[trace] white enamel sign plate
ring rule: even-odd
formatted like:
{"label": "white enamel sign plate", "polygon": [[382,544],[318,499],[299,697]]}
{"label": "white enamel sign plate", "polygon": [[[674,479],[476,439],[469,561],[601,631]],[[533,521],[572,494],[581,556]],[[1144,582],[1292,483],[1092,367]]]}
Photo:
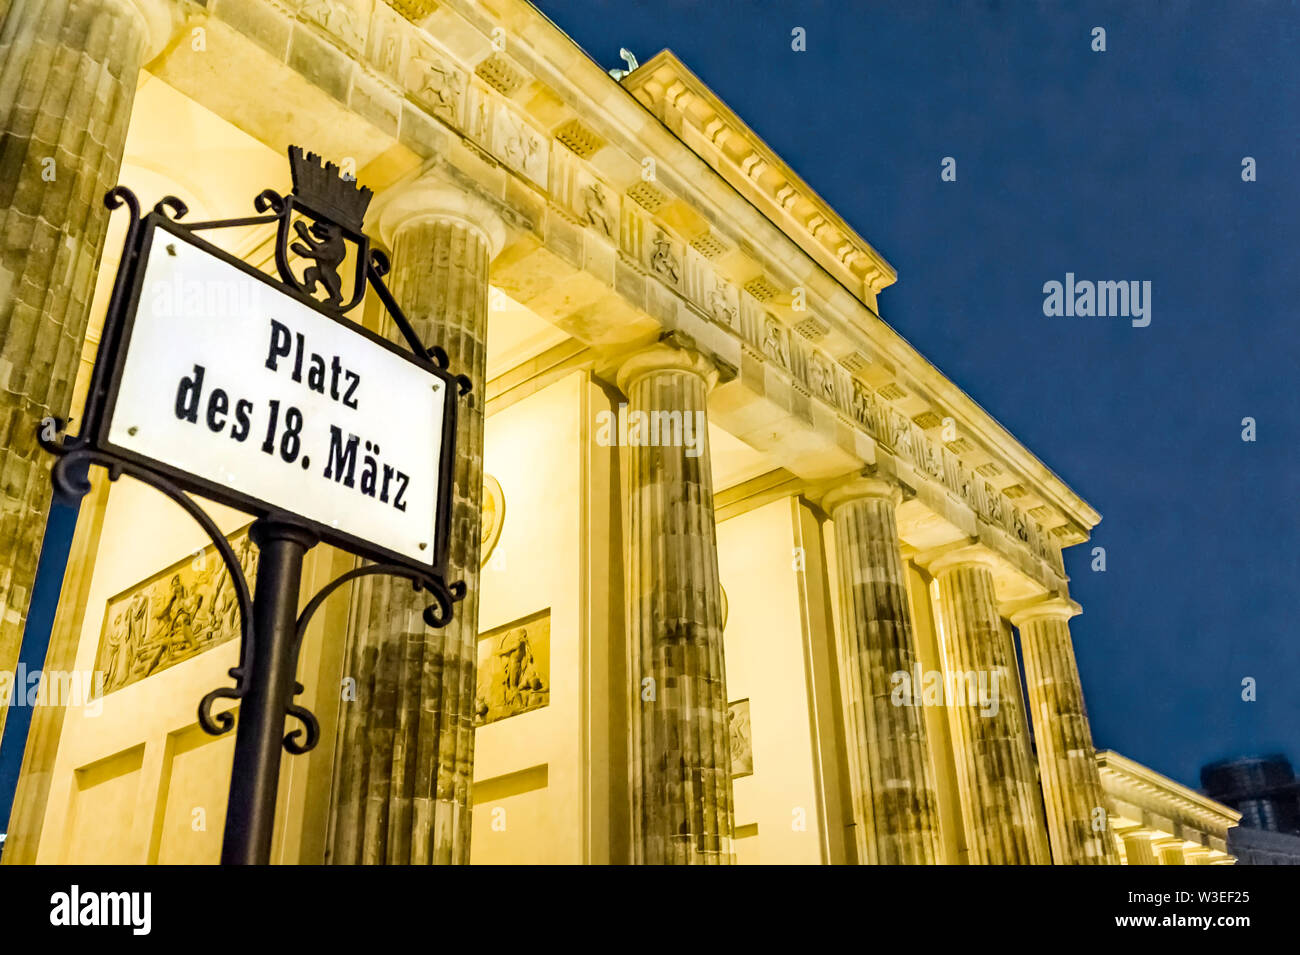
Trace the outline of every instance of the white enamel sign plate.
{"label": "white enamel sign plate", "polygon": [[424,565],[435,561],[444,448],[449,381],[408,359],[400,351],[327,316],[189,241],[158,227],[151,238],[108,433],[108,444]]}

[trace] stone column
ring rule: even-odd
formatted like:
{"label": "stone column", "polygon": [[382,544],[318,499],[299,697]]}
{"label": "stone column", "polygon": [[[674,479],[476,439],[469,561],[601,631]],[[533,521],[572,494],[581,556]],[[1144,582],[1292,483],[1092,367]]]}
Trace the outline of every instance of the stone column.
{"label": "stone column", "polygon": [[140,67],[164,45],[170,32],[171,12],[166,0],[12,0],[0,5],[0,670],[12,672],[18,657],[51,494],[48,473],[52,460],[36,443],[37,423],[46,415],[67,419],[108,219],[102,196],[116,184]]}
{"label": "stone column", "polygon": [[1210,864],[1210,850],[1208,847],[1194,843],[1189,843],[1184,845],[1184,851],[1185,863],[1189,865],[1206,865]]}
{"label": "stone column", "polygon": [[1153,830],[1145,828],[1137,828],[1124,831],[1120,836],[1123,840],[1126,859],[1128,865],[1154,865],[1158,864],[1152,840],[1155,834]]}
{"label": "stone column", "polygon": [[[683,338],[672,337],[624,360],[616,379],[628,398],[628,606],[633,686],[632,755],[635,862],[651,864],[731,864],[733,812],[720,594],[710,459],[707,442],[706,395],[717,380],[717,370]],[[669,428],[691,429],[695,451],[662,432]]]}
{"label": "stone column", "polygon": [[[504,225],[487,202],[429,181],[416,181],[380,207],[380,231],[393,256],[389,287],[422,342],[446,350],[452,372],[467,374],[475,385],[469,400],[462,401],[458,425],[447,581],[465,581],[468,596],[455,606],[455,620],[443,630],[428,629],[420,616],[429,599],[403,580],[370,577],[357,587],[344,675],[357,680],[356,700],[342,702],[326,861],[338,864],[468,864],[469,858],[477,626],[489,262],[504,245]],[[406,346],[394,328],[388,337]]]}
{"label": "stone column", "polygon": [[[1004,628],[999,615],[992,572],[993,557],[974,545],[939,556],[928,568],[938,582],[945,660],[945,686],[956,754],[964,820],[972,864],[1047,864],[1051,861],[1042,820],[1039,790],[1029,745],[1027,725],[1020,694],[1016,656],[1009,630]],[[987,696],[987,706],[976,695],[981,686]]]}
{"label": "stone column", "polygon": [[1164,836],[1155,840],[1154,847],[1158,855],[1161,865],[1186,865],[1183,840],[1173,836]]}
{"label": "stone column", "polygon": [[1119,864],[1113,836],[1108,830],[1106,800],[1097,764],[1068,624],[1079,609],[1072,601],[1054,597],[1019,610],[1011,617],[1019,632],[1053,859],[1056,864]]}
{"label": "stone column", "polygon": [[[860,858],[872,864],[934,864],[940,858],[938,813],[934,777],[926,746],[922,688],[918,681],[918,660],[894,512],[902,494],[894,484],[863,476],[833,489],[823,498],[822,507],[832,518],[835,534],[842,623],[839,650],[846,697],[848,745],[855,755],[852,785]],[[905,674],[912,693],[900,702],[895,699],[895,674]]]}

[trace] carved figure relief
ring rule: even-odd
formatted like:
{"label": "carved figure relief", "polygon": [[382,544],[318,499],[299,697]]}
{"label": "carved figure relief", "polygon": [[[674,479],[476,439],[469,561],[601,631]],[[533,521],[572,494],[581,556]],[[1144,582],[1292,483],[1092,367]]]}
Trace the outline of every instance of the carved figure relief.
{"label": "carved figure relief", "polygon": [[732,779],[753,775],[753,758],[752,735],[750,716],[750,701],[746,699],[728,704],[728,727],[732,774]]}
{"label": "carved figure relief", "polygon": [[1002,514],[1001,495],[997,488],[984,481],[985,499],[988,511],[987,516],[990,521],[998,524],[1002,524]]}
{"label": "carved figure relief", "polygon": [[722,279],[715,276],[714,284],[708,296],[708,305],[710,313],[715,321],[730,328],[735,328],[737,323],[737,307],[733,304],[728,293],[730,289]]}
{"label": "carved figure relief", "polygon": [[898,412],[890,412],[891,443],[894,449],[908,461],[915,463],[910,422]]}
{"label": "carved figure relief", "polygon": [[355,5],[347,0],[304,0],[301,10],[303,17],[315,23],[353,49],[359,49],[363,43],[363,14]]}
{"label": "carved figure relief", "polygon": [[765,316],[764,336],[762,344],[762,351],[768,357],[776,361],[786,368],[789,364],[789,354],[785,328],[781,324],[774,316],[769,314]]}
{"label": "carved figure relief", "polygon": [[585,223],[594,226],[607,237],[614,237],[614,217],[609,208],[609,201],[608,197],[599,181],[593,180],[582,190],[582,218]]}
{"label": "carved figure relief", "polygon": [[[104,694],[110,693],[192,657],[240,635],[240,618],[236,594],[223,561],[211,545],[108,601],[94,668],[104,674]],[[229,537],[251,591],[256,575],[257,551],[244,529]]]}
{"label": "carved figure relief", "polygon": [[549,705],[550,614],[548,610],[481,635],[479,639],[475,710],[475,725],[480,726]]}
{"label": "carved figure relief", "polygon": [[680,281],[680,266],[673,252],[671,242],[665,233],[657,231],[653,240],[653,249],[651,253],[651,267],[654,272],[667,278],[675,285]]}
{"label": "carved figure relief", "polygon": [[813,392],[832,404],[836,403],[835,385],[832,371],[828,363],[818,353],[813,353],[809,362],[809,383]]}
{"label": "carved figure relief", "polygon": [[541,135],[507,109],[498,109],[495,117],[494,148],[496,153],[507,165],[541,185],[545,185],[548,156]]}
{"label": "carved figure relief", "polygon": [[425,50],[410,59],[410,80],[407,85],[408,91],[428,107],[433,114],[449,121],[454,125],[458,125],[460,120],[460,105],[465,83],[460,72],[435,56],[429,51]]}

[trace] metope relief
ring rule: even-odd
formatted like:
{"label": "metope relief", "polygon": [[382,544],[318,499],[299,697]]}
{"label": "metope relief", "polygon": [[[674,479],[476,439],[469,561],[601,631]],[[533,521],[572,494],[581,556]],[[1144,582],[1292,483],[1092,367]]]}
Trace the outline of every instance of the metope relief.
{"label": "metope relief", "polygon": [[371,0],[304,0],[299,12],[304,19],[315,23],[350,49],[360,51],[364,46],[366,32],[371,10]]}
{"label": "metope relief", "polygon": [[479,637],[475,709],[475,724],[480,726],[549,705],[550,614],[548,610],[485,633]]}
{"label": "metope relief", "polygon": [[433,115],[456,127],[462,124],[462,106],[467,82],[465,73],[435,52],[428,44],[418,43],[408,61],[404,83],[407,92]]}
{"label": "metope relief", "polygon": [[547,181],[549,154],[548,144],[542,135],[508,109],[500,108],[496,112],[493,122],[493,151],[506,165],[545,188]]}
{"label": "metope relief", "polygon": [[673,287],[677,287],[682,282],[682,259],[679,244],[664,231],[656,228],[652,234],[647,248],[648,266],[651,272]]}
{"label": "metope relief", "polygon": [[790,358],[788,336],[787,330],[776,317],[770,314],[765,314],[764,327],[761,349],[765,356],[788,369],[790,364]]}
{"label": "metope relief", "polygon": [[[241,624],[238,600],[225,564],[212,544],[108,601],[96,656],[95,671],[104,674],[104,694],[113,692],[239,636]],[[251,592],[256,574],[257,552],[245,528],[229,538]]]}

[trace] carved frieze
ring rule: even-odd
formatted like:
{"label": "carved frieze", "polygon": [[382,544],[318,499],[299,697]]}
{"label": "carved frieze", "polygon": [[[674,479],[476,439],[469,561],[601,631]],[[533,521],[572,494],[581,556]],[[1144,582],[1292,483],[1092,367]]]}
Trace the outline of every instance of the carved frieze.
{"label": "carved frieze", "polygon": [[467,74],[437,52],[427,42],[417,41],[407,62],[403,83],[405,90],[433,115],[458,128],[462,126]]}
{"label": "carved frieze", "polygon": [[545,188],[547,183],[549,143],[542,134],[508,108],[500,108],[496,112],[493,122],[492,148],[495,155],[510,168]]}
{"label": "carved frieze", "polygon": [[364,49],[372,8],[372,0],[303,0],[299,12],[302,19],[316,24],[350,50],[359,52]]}
{"label": "carved frieze", "polygon": [[788,331],[776,317],[769,313],[764,315],[763,335],[760,347],[763,354],[783,367],[788,369],[790,365],[790,359]]}

